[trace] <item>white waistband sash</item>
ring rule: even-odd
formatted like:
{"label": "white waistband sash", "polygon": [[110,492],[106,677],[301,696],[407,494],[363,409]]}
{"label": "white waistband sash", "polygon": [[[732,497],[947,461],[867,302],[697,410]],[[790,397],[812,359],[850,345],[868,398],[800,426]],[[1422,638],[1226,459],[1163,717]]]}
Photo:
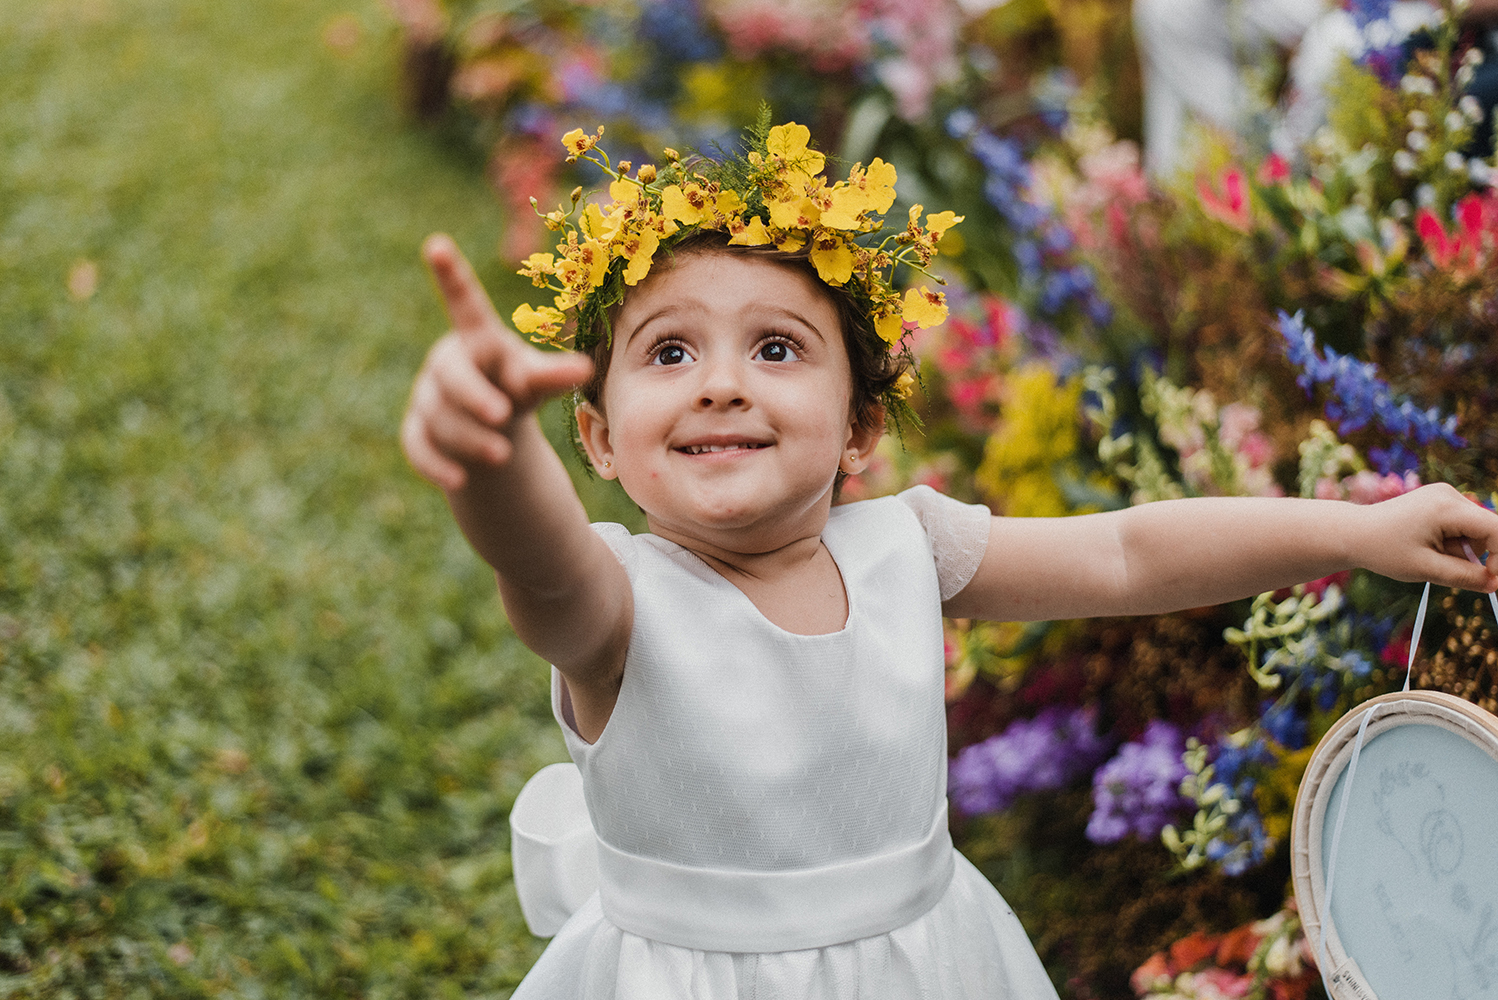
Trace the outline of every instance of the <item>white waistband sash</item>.
{"label": "white waistband sash", "polygon": [[825,947],[893,931],[929,911],[945,893],[955,868],[944,803],[925,840],[878,856],[810,869],[766,872],[687,867],[627,853],[598,840],[599,890],[604,915],[622,930],[676,946],[715,951],[746,952],[792,951]]}

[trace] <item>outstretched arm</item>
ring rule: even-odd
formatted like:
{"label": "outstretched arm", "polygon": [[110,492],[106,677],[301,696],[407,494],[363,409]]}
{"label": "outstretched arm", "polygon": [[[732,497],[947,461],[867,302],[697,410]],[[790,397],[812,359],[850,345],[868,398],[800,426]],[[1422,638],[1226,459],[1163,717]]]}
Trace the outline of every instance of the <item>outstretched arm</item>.
{"label": "outstretched arm", "polygon": [[564,467],[541,430],[534,411],[542,402],[585,379],[592,368],[585,357],[539,351],[504,326],[468,263],[448,236],[438,235],[427,239],[422,251],[443,296],[454,329],[434,344],[415,382],[401,431],[402,447],[415,470],[442,488],[463,532],[480,555],[495,569],[505,609],[516,634],[535,652],[557,666],[566,680],[580,734],[591,739],[603,730],[617,694],[633,616],[632,596],[624,569],[592,528]]}
{"label": "outstretched arm", "polygon": [[[1437,584],[1490,592],[1498,588],[1498,517],[1439,483],[1375,505],[1359,506],[1339,501],[1255,498],[1206,498],[1156,502],[1107,513],[1067,518],[993,518],[986,556],[970,584],[943,606],[948,616],[1025,621],[1159,613],[1221,603],[1304,582],[1346,569],[1364,568],[1401,581],[1429,580]],[[1491,552],[1486,566],[1472,565],[1465,557],[1461,542],[1469,541],[1475,553]]]}

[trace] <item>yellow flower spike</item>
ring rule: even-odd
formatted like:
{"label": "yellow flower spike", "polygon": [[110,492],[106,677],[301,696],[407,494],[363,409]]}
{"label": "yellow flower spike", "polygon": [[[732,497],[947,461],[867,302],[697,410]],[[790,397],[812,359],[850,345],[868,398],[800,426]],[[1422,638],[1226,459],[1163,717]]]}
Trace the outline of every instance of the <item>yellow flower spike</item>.
{"label": "yellow flower spike", "polygon": [[904,335],[904,324],[900,314],[886,314],[878,316],[874,319],[874,327],[878,336],[891,346],[897,344]]}
{"label": "yellow flower spike", "polygon": [[914,322],[923,330],[939,325],[945,321],[947,314],[947,308],[944,294],[940,292],[933,292],[923,284],[919,289],[913,288],[907,290],[903,299],[902,314],[904,320]]}
{"label": "yellow flower spike", "polygon": [[758,246],[767,245],[773,241],[763,222],[758,216],[753,216],[746,222],[741,219],[730,221],[729,226],[732,236],[729,241],[729,245]]}
{"label": "yellow flower spike", "polygon": [[512,322],[516,330],[523,334],[530,335],[553,336],[561,331],[565,318],[563,312],[551,307],[543,306],[538,309],[528,304],[521,304],[512,315]]}
{"label": "yellow flower spike", "polygon": [[834,235],[818,237],[814,242],[809,256],[821,279],[829,285],[838,286],[846,284],[853,274],[854,255],[841,238]]}

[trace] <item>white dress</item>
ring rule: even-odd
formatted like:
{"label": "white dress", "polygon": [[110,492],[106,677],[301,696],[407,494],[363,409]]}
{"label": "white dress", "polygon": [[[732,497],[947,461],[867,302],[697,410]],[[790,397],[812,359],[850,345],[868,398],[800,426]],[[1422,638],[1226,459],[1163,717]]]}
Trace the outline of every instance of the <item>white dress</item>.
{"label": "white dress", "polygon": [[[947,830],[941,601],[966,586],[987,544],[988,514],[920,487],[900,495],[834,507],[822,538],[844,578],[850,613],[841,632],[811,636],[788,633],[767,620],[744,594],[687,549],[651,535],[632,536],[619,525],[595,525],[629,572],[637,610],[620,695],[604,733],[590,746],[569,725],[570,710],[554,680],[554,701],[596,835],[597,889],[566,921],[514,995],[515,1000],[787,1000],[1055,998],[1056,994],[1020,924],[994,888],[953,849]],[[523,898],[538,877],[578,885],[579,875],[522,849],[516,829],[516,881]],[[511,817],[516,828],[531,823],[522,813],[564,815],[566,808],[527,787]],[[567,836],[554,829],[544,840],[564,845]]]}

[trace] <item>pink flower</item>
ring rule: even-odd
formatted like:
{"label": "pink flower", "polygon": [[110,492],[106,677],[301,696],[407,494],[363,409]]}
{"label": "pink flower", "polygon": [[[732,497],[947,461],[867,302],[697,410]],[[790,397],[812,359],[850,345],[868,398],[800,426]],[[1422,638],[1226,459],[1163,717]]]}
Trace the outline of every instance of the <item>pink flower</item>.
{"label": "pink flower", "polygon": [[1161,951],[1154,954],[1130,975],[1130,986],[1138,996],[1143,996],[1169,984],[1172,978],[1170,966],[1165,953]]}
{"label": "pink flower", "polygon": [[1291,173],[1289,163],[1277,153],[1272,153],[1261,164],[1257,179],[1261,185],[1269,185],[1282,183],[1290,179]]}
{"label": "pink flower", "polygon": [[1372,504],[1399,496],[1416,488],[1421,485],[1419,478],[1414,472],[1408,472],[1402,476],[1396,473],[1380,474],[1365,469],[1345,479],[1342,484],[1347,499],[1356,504]]}
{"label": "pink flower", "polygon": [[1246,179],[1242,170],[1236,167],[1230,167],[1224,171],[1219,180],[1222,191],[1218,192],[1218,186],[1209,184],[1204,180],[1198,181],[1197,190],[1204,211],[1210,216],[1242,232],[1248,232],[1252,228],[1253,216]]}

